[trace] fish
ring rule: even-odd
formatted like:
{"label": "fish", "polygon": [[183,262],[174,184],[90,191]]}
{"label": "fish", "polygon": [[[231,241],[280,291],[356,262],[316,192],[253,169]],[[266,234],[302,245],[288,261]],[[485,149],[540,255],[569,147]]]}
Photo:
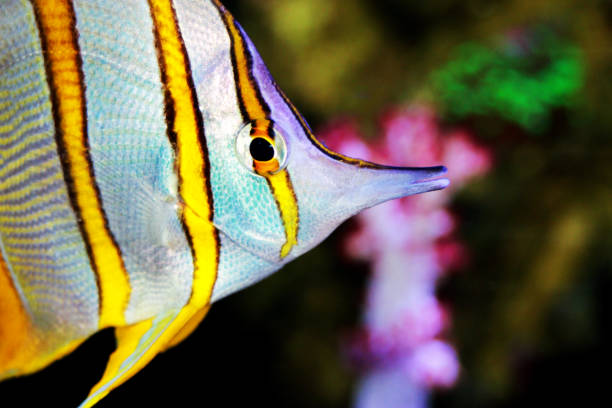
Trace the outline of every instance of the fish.
{"label": "fish", "polygon": [[0,380],[35,372],[75,350],[83,341],[102,329],[113,328],[117,343],[102,377],[79,407],[91,407],[146,366],[157,354],[180,343],[198,326],[214,302],[263,279],[324,240],[339,224],[362,210],[388,200],[445,188],[449,183],[443,166],[418,168],[381,165],[336,153],[317,140],[307,122],[277,85],[245,31],[219,0],[3,0],[0,10]]}

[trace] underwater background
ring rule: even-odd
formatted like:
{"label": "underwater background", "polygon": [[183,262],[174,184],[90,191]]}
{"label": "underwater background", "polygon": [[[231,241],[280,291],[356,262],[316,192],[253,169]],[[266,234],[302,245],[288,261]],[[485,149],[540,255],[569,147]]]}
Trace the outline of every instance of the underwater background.
{"label": "underwater background", "polygon": [[[216,303],[195,333],[179,346],[157,357],[148,367],[101,402],[99,407],[145,406],[223,406],[403,408],[422,407],[505,407],[578,403],[585,407],[606,396],[609,385],[612,263],[612,2],[608,0],[376,0],[227,0],[223,2],[249,34],[278,83],[310,123],[317,136],[330,147],[350,155],[394,165],[447,165],[452,185],[446,190],[400,200],[370,210],[343,225],[324,243],[260,283]],[[76,406],[100,377],[115,341],[109,329],[93,337],[71,355],[39,373],[0,384],[3,401],[20,401],[19,406]]]}

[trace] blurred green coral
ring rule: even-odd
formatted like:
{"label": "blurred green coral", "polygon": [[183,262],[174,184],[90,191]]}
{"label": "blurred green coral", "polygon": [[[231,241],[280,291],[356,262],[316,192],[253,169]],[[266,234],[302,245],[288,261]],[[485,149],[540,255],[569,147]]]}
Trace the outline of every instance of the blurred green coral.
{"label": "blurred green coral", "polygon": [[579,49],[574,45],[561,39],[549,30],[540,28],[534,32],[527,30],[516,30],[509,34],[501,46],[491,47],[471,42],[458,46],[446,65],[436,70],[432,76],[433,87],[444,109],[449,115],[461,118],[470,115],[494,115],[518,124],[529,131],[542,131],[548,123],[551,111],[556,108],[571,106],[583,84],[583,61]]}

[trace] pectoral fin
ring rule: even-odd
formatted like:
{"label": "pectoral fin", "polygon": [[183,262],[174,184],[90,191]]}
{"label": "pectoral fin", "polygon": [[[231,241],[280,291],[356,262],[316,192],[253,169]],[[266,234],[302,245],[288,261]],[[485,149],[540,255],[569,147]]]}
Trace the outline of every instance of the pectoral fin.
{"label": "pectoral fin", "polygon": [[92,388],[88,397],[78,408],[90,408],[103,398],[111,391],[129,379],[143,368],[159,353],[171,346],[176,344],[186,337],[197,325],[208,311],[208,305],[203,309],[197,309],[187,304],[183,309],[125,327],[117,328],[115,333],[117,344],[115,352],[111,355],[102,379]]}

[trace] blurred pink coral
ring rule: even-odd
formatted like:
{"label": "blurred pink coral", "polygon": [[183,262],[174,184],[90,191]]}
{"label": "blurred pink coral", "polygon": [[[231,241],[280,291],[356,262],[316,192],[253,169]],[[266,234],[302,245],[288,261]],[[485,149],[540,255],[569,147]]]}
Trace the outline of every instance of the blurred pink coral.
{"label": "blurred pink coral", "polygon": [[344,118],[346,119],[338,119],[324,128],[320,132],[324,137],[325,144],[329,146],[333,146],[333,149],[351,157],[367,160],[371,160],[371,149],[362,139],[359,132],[357,123],[353,120]]}
{"label": "blurred pink coral", "polygon": [[457,131],[448,135],[444,144],[444,151],[441,157],[442,162],[450,169],[452,169],[452,179],[458,184],[454,186],[454,190],[458,188],[466,181],[474,177],[485,173],[490,169],[492,162],[490,154],[486,149],[475,144],[472,137],[467,133],[463,131]]}
{"label": "blurred pink coral", "polygon": [[[459,373],[459,364],[454,350],[450,344],[439,339],[449,324],[448,314],[435,297],[436,280],[448,269],[464,265],[468,257],[465,248],[452,235],[457,222],[446,206],[455,192],[471,179],[487,172],[493,163],[489,151],[478,145],[466,130],[442,130],[433,110],[425,106],[410,109],[398,108],[390,111],[381,118],[382,137],[371,143],[364,142],[355,122],[347,119],[335,122],[319,132],[322,141],[332,149],[351,156],[397,166],[427,166],[443,164],[449,168],[450,189],[391,201],[358,214],[358,228],[346,238],[344,250],[349,257],[370,261],[372,269],[363,316],[363,327],[357,331],[349,343],[347,352],[357,365],[366,369],[363,389],[359,390],[357,406],[364,406],[377,401],[376,393],[388,392],[391,386],[386,380],[397,383],[398,378],[404,378],[404,389],[426,393],[427,389],[438,386],[449,387],[456,381]],[[406,398],[419,402],[424,398]],[[381,394],[379,400],[388,401]]]}
{"label": "blurred pink coral", "polygon": [[416,347],[407,367],[408,373],[416,383],[430,387],[437,386],[448,387],[452,386],[455,382],[459,372],[459,367],[456,354],[452,346],[445,342],[438,340],[431,340]]}
{"label": "blurred pink coral", "polygon": [[397,109],[390,111],[382,117],[381,125],[383,134],[383,145],[380,149],[383,153],[380,159],[386,159],[391,165],[418,166],[425,166],[440,159],[440,149],[444,147],[439,144],[440,135],[435,115],[430,108],[420,107],[411,110]]}

